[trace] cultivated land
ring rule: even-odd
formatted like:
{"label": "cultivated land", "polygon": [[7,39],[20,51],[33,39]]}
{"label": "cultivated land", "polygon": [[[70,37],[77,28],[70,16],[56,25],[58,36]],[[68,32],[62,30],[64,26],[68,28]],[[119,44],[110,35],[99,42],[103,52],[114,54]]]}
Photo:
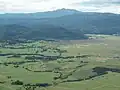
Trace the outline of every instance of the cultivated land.
{"label": "cultivated land", "polygon": [[88,40],[82,40],[60,41],[32,41],[21,43],[18,42],[13,44],[12,42],[6,41],[1,41],[0,44],[0,90],[120,90],[120,41],[120,37],[118,36],[102,35],[87,35],[91,38]]}

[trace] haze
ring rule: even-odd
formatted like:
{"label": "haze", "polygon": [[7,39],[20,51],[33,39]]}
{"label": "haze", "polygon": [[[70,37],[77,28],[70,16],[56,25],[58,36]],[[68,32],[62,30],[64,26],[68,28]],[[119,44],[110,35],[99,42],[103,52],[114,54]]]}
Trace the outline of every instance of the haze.
{"label": "haze", "polygon": [[120,12],[120,0],[18,0],[20,1],[16,0],[0,0],[0,13],[30,13],[39,12],[50,11],[63,8],[71,9],[75,9],[80,11],[91,12],[106,12],[119,14]]}

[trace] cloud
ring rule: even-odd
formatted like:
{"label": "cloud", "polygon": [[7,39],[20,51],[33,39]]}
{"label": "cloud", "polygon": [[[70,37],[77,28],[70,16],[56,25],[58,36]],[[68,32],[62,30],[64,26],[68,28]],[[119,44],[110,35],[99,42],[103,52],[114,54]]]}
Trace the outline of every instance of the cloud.
{"label": "cloud", "polygon": [[120,0],[0,0],[0,11],[5,13],[14,12],[26,12],[26,13],[30,12],[34,12],[49,11],[62,8],[75,9],[83,11],[96,12],[107,12],[116,13],[120,13]]}
{"label": "cloud", "polygon": [[72,3],[71,6],[76,7],[80,8],[78,9],[81,10],[89,12],[104,12],[115,13],[120,14],[120,0],[86,0],[82,2]]}
{"label": "cloud", "polygon": [[63,7],[63,8],[67,7],[68,0],[67,2],[67,0],[63,1],[65,0],[18,0],[20,1],[16,0],[0,0],[0,9],[1,9],[5,12],[36,12],[45,11],[49,11],[53,9],[58,9]]}
{"label": "cloud", "polygon": [[77,4],[81,4],[87,6],[87,5],[91,5],[94,6],[92,5],[97,6],[103,5],[101,6],[114,5],[120,5],[120,0],[98,0],[100,1],[96,0],[87,0],[89,1],[85,1],[81,3],[75,3]]}

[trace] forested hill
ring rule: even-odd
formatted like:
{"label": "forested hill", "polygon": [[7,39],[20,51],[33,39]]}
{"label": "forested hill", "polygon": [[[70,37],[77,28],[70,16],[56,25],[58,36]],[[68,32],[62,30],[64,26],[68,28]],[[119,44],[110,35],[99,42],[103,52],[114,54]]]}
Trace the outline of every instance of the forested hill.
{"label": "forested hill", "polygon": [[36,13],[24,14],[1,14],[0,17],[0,39],[12,39],[16,38],[35,39],[83,39],[88,38],[83,34],[119,34],[120,32],[120,16],[119,14],[105,13],[84,12],[68,9],[60,9],[53,11]]}
{"label": "forested hill", "polygon": [[69,31],[69,30],[62,27],[56,26],[45,24],[44,24],[37,26],[28,27],[15,24],[10,24],[8,25],[1,25],[0,28],[0,39],[3,40],[8,40],[21,39],[34,40],[49,39],[65,40],[69,40],[80,39],[85,39],[88,37],[86,36],[81,32],[78,33]]}
{"label": "forested hill", "polygon": [[54,25],[59,25],[69,29],[69,28],[71,29],[73,28],[77,30],[76,33],[79,30],[85,33],[90,34],[90,33],[95,34],[115,34],[120,33],[120,16],[119,14],[103,13],[86,13],[82,12],[84,13],[80,12],[82,13],[76,14],[65,16],[60,17],[52,19],[42,21],[45,23],[50,23]]}

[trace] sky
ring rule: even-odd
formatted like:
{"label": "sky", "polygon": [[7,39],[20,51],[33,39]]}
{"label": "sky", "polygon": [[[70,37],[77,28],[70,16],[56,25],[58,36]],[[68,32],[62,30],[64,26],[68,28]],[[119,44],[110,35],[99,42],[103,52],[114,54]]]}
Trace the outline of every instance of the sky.
{"label": "sky", "polygon": [[50,11],[63,8],[70,9],[75,9],[80,11],[91,12],[102,12],[115,13],[120,14],[120,0],[0,0],[0,13],[28,13],[39,12]]}

